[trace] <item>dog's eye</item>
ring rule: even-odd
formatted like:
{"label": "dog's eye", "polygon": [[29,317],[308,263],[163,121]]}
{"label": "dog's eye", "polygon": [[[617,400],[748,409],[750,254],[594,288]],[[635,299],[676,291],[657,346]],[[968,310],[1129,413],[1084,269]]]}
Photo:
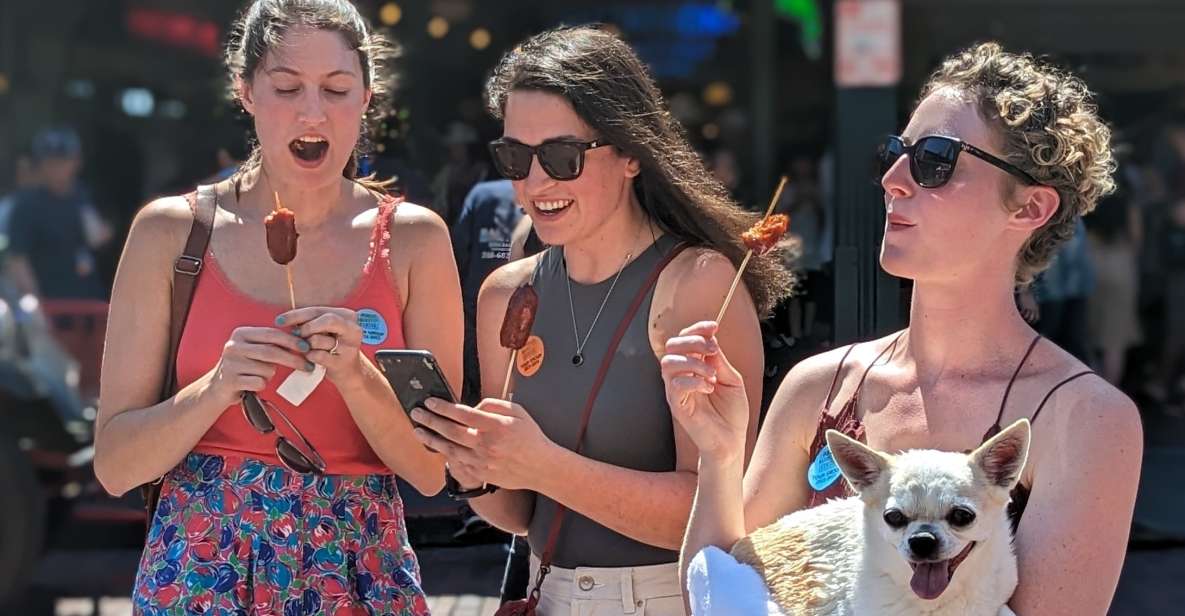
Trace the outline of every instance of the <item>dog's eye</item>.
{"label": "dog's eye", "polygon": [[884,521],[891,527],[897,529],[905,527],[910,522],[903,512],[898,509],[893,508],[885,511],[883,515]]}
{"label": "dog's eye", "polygon": [[961,507],[956,507],[948,514],[947,519],[950,524],[956,527],[965,527],[969,525],[975,520],[976,514],[971,510]]}

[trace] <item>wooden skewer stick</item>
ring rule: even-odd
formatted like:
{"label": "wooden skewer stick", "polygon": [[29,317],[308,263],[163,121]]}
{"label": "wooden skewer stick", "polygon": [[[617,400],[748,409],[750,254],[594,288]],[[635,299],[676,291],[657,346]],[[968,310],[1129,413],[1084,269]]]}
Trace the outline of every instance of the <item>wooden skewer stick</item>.
{"label": "wooden skewer stick", "polygon": [[512,350],[502,390],[501,398],[509,402],[512,402],[512,394],[510,391],[510,386],[518,351],[517,349],[512,349]]}
{"label": "wooden skewer stick", "polygon": [[296,306],[294,290],[293,277],[291,266],[292,265],[288,264],[284,267],[286,267],[287,278],[290,295],[290,300],[292,309],[295,310],[297,306]]}
{"label": "wooden skewer stick", "polygon": [[[749,249],[746,253],[744,258],[737,270],[729,290],[719,311],[716,317],[715,322],[719,325],[724,316],[727,309],[743,276],[745,270],[753,255],[753,250]],[[783,175],[765,213],[763,220],[769,218],[775,208],[788,181],[787,177]],[[690,397],[690,394],[685,394],[681,401],[681,405],[685,405]]]}

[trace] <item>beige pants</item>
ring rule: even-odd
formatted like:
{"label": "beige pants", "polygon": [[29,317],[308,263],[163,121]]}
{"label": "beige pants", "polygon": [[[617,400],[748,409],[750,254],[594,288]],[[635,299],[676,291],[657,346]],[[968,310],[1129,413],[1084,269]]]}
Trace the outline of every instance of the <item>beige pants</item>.
{"label": "beige pants", "polygon": [[[679,583],[677,562],[663,565],[615,568],[585,568],[567,569],[553,566],[543,584],[540,601],[537,607],[538,616],[686,616]],[[539,562],[533,554],[531,560],[531,575],[532,585],[538,571]]]}

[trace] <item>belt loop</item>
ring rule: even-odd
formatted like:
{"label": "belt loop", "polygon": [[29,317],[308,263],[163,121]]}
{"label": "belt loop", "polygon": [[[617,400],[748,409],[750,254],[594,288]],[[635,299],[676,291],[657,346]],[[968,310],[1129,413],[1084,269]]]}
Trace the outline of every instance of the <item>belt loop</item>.
{"label": "belt loop", "polygon": [[620,578],[622,605],[624,614],[632,614],[636,613],[636,608],[634,596],[634,591],[633,568],[629,567],[621,568]]}

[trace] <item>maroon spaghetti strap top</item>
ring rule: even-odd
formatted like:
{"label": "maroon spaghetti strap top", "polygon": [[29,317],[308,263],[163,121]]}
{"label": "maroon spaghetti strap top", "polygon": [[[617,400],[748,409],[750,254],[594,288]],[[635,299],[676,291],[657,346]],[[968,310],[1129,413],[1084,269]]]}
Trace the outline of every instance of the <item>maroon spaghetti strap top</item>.
{"label": "maroon spaghetti strap top", "polygon": [[[858,416],[858,399],[869,372],[887,354],[891,358],[904,331],[878,354],[865,370],[853,394],[834,415],[830,412],[834,394],[847,359],[855,345],[849,347],[841,360],[831,384],[809,452],[810,466],[808,470],[809,499],[807,507],[814,507],[834,498],[842,498],[853,495],[846,481],[834,472],[826,473],[834,464],[826,447],[825,435],[828,429],[833,429],[861,442],[866,442],[864,427]],[[1041,339],[1039,334],[1031,342],[1006,386],[995,422],[984,433],[981,443],[996,435],[1002,428],[1000,424],[1013,386],[1021,371]],[[1030,495],[1030,489],[1019,483],[1012,493],[1012,498],[1008,508],[1008,514],[1015,532]],[[1059,382],[1048,391],[1029,420],[1034,424],[1045,405],[1055,392],[1068,383],[1095,372],[1087,370],[1075,374]]]}

